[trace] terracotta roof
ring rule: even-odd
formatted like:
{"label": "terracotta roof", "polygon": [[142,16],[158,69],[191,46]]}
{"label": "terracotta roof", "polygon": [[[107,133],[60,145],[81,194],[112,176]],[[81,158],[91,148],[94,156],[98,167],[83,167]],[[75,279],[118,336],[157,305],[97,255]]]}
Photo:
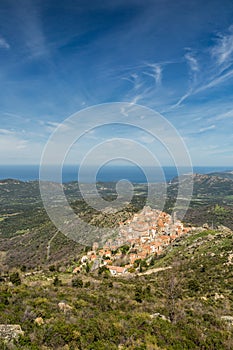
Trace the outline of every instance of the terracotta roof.
{"label": "terracotta roof", "polygon": [[169,237],[173,240],[174,240],[178,237],[176,235],[172,235]]}
{"label": "terracotta roof", "polygon": [[108,259],[109,260],[105,260],[106,265],[107,264],[111,264],[112,262],[112,261]]}
{"label": "terracotta roof", "polygon": [[163,241],[169,241],[170,237],[169,239],[170,236],[162,235],[158,237],[160,238],[158,239],[161,239]]}
{"label": "terracotta roof", "polygon": [[163,223],[162,219],[159,219],[157,224],[158,224],[159,227],[164,227],[164,223]]}
{"label": "terracotta roof", "polygon": [[80,271],[80,267],[76,267],[73,271],[73,273],[76,273]]}
{"label": "terracotta roof", "polygon": [[91,260],[94,260],[98,257],[94,254],[92,255],[91,256]]}
{"label": "terracotta roof", "polygon": [[155,241],[157,242],[152,242],[151,245],[152,246],[158,247],[161,246],[161,242]]}
{"label": "terracotta roof", "polygon": [[124,267],[117,266],[107,265],[107,267],[109,270],[113,270],[117,272],[118,273],[122,273],[126,271],[127,269]]}

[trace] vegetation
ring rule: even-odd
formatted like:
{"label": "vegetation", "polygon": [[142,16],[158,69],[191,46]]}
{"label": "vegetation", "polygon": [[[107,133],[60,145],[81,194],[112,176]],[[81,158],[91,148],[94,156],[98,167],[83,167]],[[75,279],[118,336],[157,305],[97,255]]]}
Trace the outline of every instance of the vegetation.
{"label": "vegetation", "polygon": [[13,272],[10,276],[9,278],[10,282],[11,282],[15,285],[20,285],[21,283],[21,279],[18,272]]}
{"label": "vegetation", "polygon": [[[229,349],[233,348],[232,327],[220,318],[225,315],[232,315],[233,305],[233,289],[232,267],[229,263],[229,258],[232,251],[232,236],[231,232],[205,231],[184,237],[174,246],[169,248],[163,257],[155,258],[153,268],[171,265],[173,268],[148,275],[143,274],[136,276],[130,275],[114,278],[105,270],[101,274],[89,272],[73,277],[71,273],[46,270],[34,275],[21,275],[21,285],[7,283],[12,279],[13,274],[5,275],[5,280],[0,283],[0,323],[20,324],[24,333],[12,349],[103,349],[179,349]],[[43,319],[40,324],[36,323],[37,317]],[[66,305],[62,310],[59,304]]]}
{"label": "vegetation", "polygon": [[[108,268],[104,266],[93,271],[91,264],[77,274],[71,273],[80,263],[80,256],[88,252],[89,248],[83,247],[58,233],[55,237],[56,230],[44,212],[40,201],[37,182],[25,183],[6,180],[4,185],[0,186],[0,218],[1,245],[0,260],[0,324],[20,324],[25,334],[13,343],[7,344],[0,340],[0,349],[69,350],[139,349],[171,350],[176,349],[229,350],[233,349],[233,323],[224,320],[224,316],[233,317],[233,278],[232,274],[233,254],[233,232],[223,226],[233,227],[232,217],[233,211],[231,193],[233,180],[227,177],[217,183],[215,174],[213,177],[200,176],[195,177],[194,195],[185,219],[188,224],[199,226],[205,224],[206,230],[199,229],[174,241],[162,255],[155,256],[151,259],[135,261],[135,266],[131,268],[131,273],[124,276],[112,277]],[[79,197],[76,183],[66,184],[66,193],[75,210],[88,222],[100,223],[104,226],[113,227],[117,221],[127,219],[144,204],[146,189],[142,185],[138,186],[134,201],[116,217],[97,213],[86,205]],[[99,184],[101,195],[114,199],[114,184]],[[178,186],[173,182],[169,187],[169,194],[166,206],[171,209],[174,202],[174,194]],[[127,257],[129,246],[124,244],[120,250]],[[48,256],[47,247],[51,240],[50,253]],[[135,272],[139,266],[140,274]]]}

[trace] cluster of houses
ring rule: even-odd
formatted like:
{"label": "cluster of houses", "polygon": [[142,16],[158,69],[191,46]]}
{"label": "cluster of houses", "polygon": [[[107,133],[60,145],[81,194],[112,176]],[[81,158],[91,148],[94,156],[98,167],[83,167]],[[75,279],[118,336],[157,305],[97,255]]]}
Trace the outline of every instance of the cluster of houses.
{"label": "cluster of houses", "polygon": [[[91,251],[81,258],[81,266],[76,268],[73,272],[77,272],[88,263],[97,268],[104,266],[109,269],[112,275],[119,275],[129,273],[134,268],[137,261],[148,260],[157,255],[161,254],[166,246],[170,244],[176,239],[182,235],[187,234],[190,230],[190,228],[184,227],[183,223],[176,219],[176,215],[174,213],[172,216],[164,212],[145,206],[141,212],[134,215],[132,219],[119,223],[119,234],[117,238],[113,240],[108,240],[105,244],[103,248],[99,249],[98,243],[94,243]],[[124,251],[123,247],[127,248]]]}

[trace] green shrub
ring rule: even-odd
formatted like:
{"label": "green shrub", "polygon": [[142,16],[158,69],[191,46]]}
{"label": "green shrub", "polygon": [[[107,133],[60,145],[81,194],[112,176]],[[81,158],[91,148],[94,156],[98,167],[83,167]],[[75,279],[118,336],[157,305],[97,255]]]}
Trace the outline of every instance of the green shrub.
{"label": "green shrub", "polygon": [[81,288],[83,287],[83,283],[82,279],[77,277],[77,278],[72,279],[72,287],[76,287]]}
{"label": "green shrub", "polygon": [[10,282],[11,282],[15,285],[17,286],[21,284],[21,280],[20,276],[18,272],[13,272],[10,276]]}
{"label": "green shrub", "polygon": [[53,281],[53,285],[56,286],[61,286],[62,285],[62,281],[57,277],[59,276],[55,276],[54,280]]}

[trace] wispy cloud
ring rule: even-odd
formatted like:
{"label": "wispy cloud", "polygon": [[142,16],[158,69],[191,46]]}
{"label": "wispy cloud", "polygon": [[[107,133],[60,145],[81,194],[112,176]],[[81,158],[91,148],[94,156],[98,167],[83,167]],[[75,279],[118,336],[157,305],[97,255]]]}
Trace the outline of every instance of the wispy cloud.
{"label": "wispy cloud", "polygon": [[[172,109],[179,107],[186,99],[190,97],[199,93],[220,85],[223,84],[233,77],[233,69],[230,68],[233,63],[233,24],[228,29],[226,34],[219,33],[217,39],[214,41],[214,45],[206,51],[204,59],[209,63],[205,66],[205,70],[201,70],[197,57],[192,52],[191,48],[186,49],[187,51],[184,57],[188,64],[190,71],[190,85],[188,89],[171,108]],[[203,53],[199,52],[199,56],[203,58]]]}
{"label": "wispy cloud", "polygon": [[14,132],[10,130],[6,129],[0,129],[0,134],[6,135],[10,135],[15,133]]}
{"label": "wispy cloud", "polygon": [[131,101],[130,102],[131,106],[132,105],[136,104],[145,97],[145,94],[142,93],[142,94],[135,95]]}
{"label": "wispy cloud", "polygon": [[199,133],[203,133],[214,129],[216,128],[216,125],[212,124],[214,125],[212,125],[205,127],[201,128],[199,131]]}
{"label": "wispy cloud", "polygon": [[49,121],[45,123],[48,124],[46,125],[56,128],[62,124],[55,122]]}
{"label": "wispy cloud", "polygon": [[[134,67],[126,68],[126,74],[120,77],[122,80],[126,80],[132,84],[128,89],[122,99],[134,104],[140,103],[145,104],[152,107],[154,106],[154,102],[158,97],[159,92],[163,88],[162,84],[163,78],[163,72],[166,65],[174,63],[165,61],[163,62],[144,62],[139,65]],[[122,114],[127,115],[126,111],[122,110]]]}
{"label": "wispy cloud", "polygon": [[192,72],[198,72],[199,70],[199,65],[197,60],[193,54],[192,53],[190,49],[188,49],[188,51],[185,55],[185,59],[186,59]]}
{"label": "wispy cloud", "polygon": [[149,69],[148,71],[144,71],[143,74],[147,75],[153,78],[155,82],[156,85],[160,85],[162,80],[162,65],[157,63],[151,64],[152,63],[148,63],[147,65]]}
{"label": "wispy cloud", "polygon": [[51,121],[44,121],[40,120],[39,123],[41,125],[46,129],[44,130],[50,133],[54,132],[55,130],[59,128],[60,131],[64,131],[64,132],[69,130],[70,128],[67,123],[62,123]]}
{"label": "wispy cloud", "polygon": [[139,81],[141,80],[138,74],[137,73],[133,73],[128,77],[124,77],[121,79],[129,81],[131,83],[132,83],[134,89],[137,90],[142,86],[142,82]]}
{"label": "wispy cloud", "polygon": [[216,45],[212,48],[211,53],[212,55],[216,60],[219,65],[229,66],[229,64],[231,64],[233,60],[233,25],[231,25],[228,30],[229,31],[225,34],[219,33],[218,36]]}
{"label": "wispy cloud", "polygon": [[233,119],[233,109],[231,109],[231,110],[224,113],[221,113],[215,117],[215,120],[222,120],[226,119],[231,118]]}
{"label": "wispy cloud", "polygon": [[[26,140],[22,140],[14,138],[8,138],[8,139],[4,137],[5,138],[0,138],[0,152],[1,160],[2,164],[22,164],[22,162],[26,164],[34,164],[40,159],[43,149],[43,145],[36,143],[30,142]],[[33,153],[32,151],[33,148]]]}
{"label": "wispy cloud", "polygon": [[27,117],[25,117],[21,115],[13,113],[7,112],[3,112],[3,116],[4,115],[11,118],[20,119],[24,121],[25,122],[29,122],[31,119]]}
{"label": "wispy cloud", "polygon": [[195,93],[199,93],[200,92],[216,86],[223,83],[233,77],[233,69],[224,74],[213,78],[211,81],[205,84],[204,84],[198,88],[195,92]]}
{"label": "wispy cloud", "polygon": [[[26,52],[27,58],[31,59],[36,58],[42,56],[49,57],[49,50],[45,34],[44,33],[42,20],[41,15],[41,8],[38,2],[34,2],[26,1],[23,6],[15,6],[14,10],[15,12],[14,14],[20,24],[19,32],[23,41]],[[24,19],[22,23],[22,18]]]}
{"label": "wispy cloud", "polygon": [[0,36],[0,48],[5,49],[10,49],[10,45],[4,37]]}
{"label": "wispy cloud", "polygon": [[174,109],[180,106],[182,103],[184,101],[191,95],[192,91],[190,90],[182,96],[175,104],[170,107],[170,109]]}
{"label": "wispy cloud", "polygon": [[194,54],[190,48],[188,48],[186,49],[186,53],[184,56],[189,68],[189,77],[190,75],[189,83],[189,87],[187,91],[185,92],[183,96],[181,96],[179,100],[173,105],[172,105],[171,109],[174,109],[180,106],[187,98],[193,94],[195,87],[197,83],[197,75],[200,70],[199,66],[198,61]]}

